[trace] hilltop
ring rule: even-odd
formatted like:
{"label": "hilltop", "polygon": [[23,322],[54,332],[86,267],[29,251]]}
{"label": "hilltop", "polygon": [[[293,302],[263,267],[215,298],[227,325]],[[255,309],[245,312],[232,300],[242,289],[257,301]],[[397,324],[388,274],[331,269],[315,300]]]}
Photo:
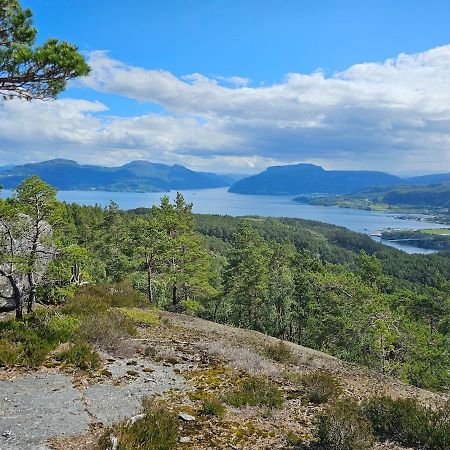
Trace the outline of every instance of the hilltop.
{"label": "hilltop", "polygon": [[[310,393],[300,381],[304,374],[326,374],[336,380],[340,388],[339,398],[347,397],[360,402],[383,394],[397,398],[415,398],[423,405],[436,405],[443,401],[443,397],[425,390],[416,388],[358,366],[349,364],[324,353],[291,343],[285,343],[260,333],[218,324],[189,316],[152,310],[121,308],[133,318],[138,333],[121,340],[121,345],[101,353],[101,367],[87,371],[65,364],[53,357],[38,371],[15,369],[0,369],[0,385],[2,389],[1,410],[15,414],[3,419],[4,434],[0,439],[1,449],[92,450],[107,426],[132,417],[134,422],[141,419],[140,397],[155,397],[178,417],[179,436],[177,449],[295,449],[300,441],[307,442],[314,434],[320,414],[333,403],[332,398],[319,402],[308,400]],[[236,407],[225,402],[220,417],[204,411],[204,400],[219,399],[253,376],[266,381],[281,393],[282,404],[269,409],[264,406]],[[378,450],[407,448],[391,443],[380,442],[371,447]]]}

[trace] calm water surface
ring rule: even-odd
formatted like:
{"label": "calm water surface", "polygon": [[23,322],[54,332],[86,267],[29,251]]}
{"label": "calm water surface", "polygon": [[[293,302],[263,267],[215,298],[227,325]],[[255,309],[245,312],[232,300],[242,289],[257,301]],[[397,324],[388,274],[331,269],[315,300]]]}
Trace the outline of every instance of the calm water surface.
{"label": "calm water surface", "polygon": [[[345,227],[353,231],[365,233],[370,233],[387,228],[408,229],[439,228],[444,226],[419,220],[421,216],[411,216],[411,220],[400,219],[393,214],[334,207],[308,205],[294,202],[291,197],[279,196],[245,195],[231,193],[227,192],[227,188],[219,188],[217,189],[189,190],[183,191],[186,200],[194,204],[194,212],[199,213],[237,216],[252,215],[310,219]],[[154,193],[105,192],[101,191],[59,191],[58,198],[62,201],[87,205],[96,205],[107,206],[110,201],[114,201],[123,209],[131,209],[139,207],[148,207],[159,204],[161,196],[168,195],[172,200],[177,192]],[[390,245],[410,253],[433,253],[431,251],[395,242]],[[2,197],[10,195],[10,191],[5,190],[1,193]]]}

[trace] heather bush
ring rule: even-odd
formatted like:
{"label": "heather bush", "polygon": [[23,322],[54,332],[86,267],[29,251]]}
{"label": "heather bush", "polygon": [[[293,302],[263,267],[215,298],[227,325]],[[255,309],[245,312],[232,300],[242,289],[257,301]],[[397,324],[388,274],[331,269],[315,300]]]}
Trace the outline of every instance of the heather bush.
{"label": "heather bush", "polygon": [[235,407],[248,406],[255,406],[262,405],[271,408],[278,408],[282,406],[284,400],[281,392],[273,383],[266,379],[251,377],[241,382],[239,386],[235,389],[226,394],[225,399],[228,403]]}
{"label": "heather bush", "polygon": [[367,450],[372,447],[374,440],[370,421],[362,415],[357,404],[349,399],[344,399],[330,405],[320,417],[317,432],[317,442],[311,447],[320,450]]}
{"label": "heather bush", "polygon": [[381,440],[390,440],[406,446],[418,449],[437,450],[450,449],[450,402],[438,408],[425,407],[420,405],[416,399],[393,399],[389,397],[383,396],[371,399],[363,404],[362,410],[364,414],[371,422],[376,436]]}

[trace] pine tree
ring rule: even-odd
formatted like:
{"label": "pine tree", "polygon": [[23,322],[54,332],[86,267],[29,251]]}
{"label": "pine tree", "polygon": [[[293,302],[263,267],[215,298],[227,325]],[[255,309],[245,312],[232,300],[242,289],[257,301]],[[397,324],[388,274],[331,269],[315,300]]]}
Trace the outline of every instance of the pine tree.
{"label": "pine tree", "polygon": [[171,204],[167,196],[163,197],[159,207],[154,206],[151,211],[151,216],[158,238],[156,243],[157,249],[157,266],[160,273],[162,273],[171,293],[171,301],[173,309],[179,309],[182,301],[185,306],[199,298],[214,294],[214,290],[209,283],[211,262],[210,256],[204,247],[202,238],[195,232],[195,220],[192,210],[192,204],[186,203],[181,193],[177,193],[175,203]]}
{"label": "pine tree", "polygon": [[54,98],[65,89],[67,81],[78,76],[88,75],[90,69],[84,58],[78,51],[77,47],[69,43],[51,39],[39,46],[35,46],[37,30],[32,26],[32,13],[30,9],[23,9],[17,0],[1,0],[0,5],[0,96],[4,99],[20,98],[28,100],[37,99],[49,99]]}
{"label": "pine tree", "polygon": [[256,230],[255,231],[247,220],[241,222],[237,232],[234,236],[234,244],[229,255],[229,260],[224,279],[225,293],[233,304],[233,322],[239,326],[259,330],[263,330],[263,318],[261,312],[268,297],[269,287],[269,265],[270,251],[269,247]]}

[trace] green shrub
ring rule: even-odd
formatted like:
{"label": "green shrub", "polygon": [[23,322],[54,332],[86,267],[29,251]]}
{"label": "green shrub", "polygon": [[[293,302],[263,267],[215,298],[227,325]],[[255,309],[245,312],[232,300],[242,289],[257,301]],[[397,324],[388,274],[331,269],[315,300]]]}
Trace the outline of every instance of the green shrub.
{"label": "green shrub", "polygon": [[160,322],[158,313],[156,311],[148,309],[126,308],[119,308],[119,311],[123,313],[123,314],[134,322],[140,325],[159,325]]}
{"label": "green shrub", "polygon": [[272,408],[278,408],[282,406],[283,402],[283,396],[279,389],[270,381],[259,378],[254,378],[252,377],[241,382],[238,388],[230,392],[225,396],[225,400],[234,407],[263,405]]}
{"label": "green shrub", "polygon": [[209,416],[214,416],[220,418],[224,416],[225,412],[225,408],[221,401],[219,399],[215,398],[204,399],[200,412],[202,415]]}
{"label": "green shrub", "polygon": [[295,433],[291,431],[289,431],[286,436],[287,443],[291,446],[295,447],[296,448],[308,448],[303,445],[304,441],[302,438]]}
{"label": "green shrub", "polygon": [[176,447],[178,436],[178,428],[179,424],[176,415],[168,410],[165,406],[150,402],[144,400],[144,417],[131,424],[124,422],[108,429],[99,440],[99,446],[100,450],[106,450],[111,448],[112,444],[111,437],[115,436],[118,440],[117,450],[170,450]]}
{"label": "green shrub", "polygon": [[57,359],[60,360],[84,370],[96,369],[96,368],[100,367],[101,361],[99,354],[88,344],[84,342],[80,342],[71,346],[68,350],[64,351],[57,356]]}
{"label": "green shrub", "polygon": [[16,364],[18,360],[18,355],[19,351],[18,346],[12,343],[8,340],[3,338],[4,339],[0,339],[0,366],[10,366]]}
{"label": "green shrub", "polygon": [[109,307],[108,303],[103,300],[105,299],[98,298],[92,295],[88,292],[80,289],[75,296],[65,303],[61,310],[62,314],[71,315],[80,318],[88,316],[94,316],[99,313],[106,312]]}
{"label": "green shrub", "polygon": [[326,372],[321,371],[317,371],[312,373],[301,376],[299,380],[301,388],[308,400],[317,404],[325,403],[338,397],[341,391],[339,384],[334,377]]}
{"label": "green shrub", "polygon": [[367,450],[371,448],[374,442],[371,426],[370,422],[361,414],[358,405],[350,399],[344,399],[329,406],[324,413],[320,416],[317,431],[317,441],[313,447],[322,450]]}
{"label": "green shrub", "polygon": [[294,358],[294,354],[291,348],[284,342],[280,340],[280,341],[275,344],[271,344],[267,345],[264,352],[266,356],[275,361],[280,363],[287,364],[293,362]]}
{"label": "green shrub", "polygon": [[371,422],[376,436],[382,440],[390,440],[413,448],[435,450],[450,449],[450,403],[436,409],[421,406],[416,399],[394,399],[384,396],[374,398],[366,402],[363,406],[363,413]]}
{"label": "green shrub", "polygon": [[105,350],[114,350],[120,347],[120,345],[124,338],[136,335],[136,329],[131,319],[127,318],[118,310],[111,309],[92,316],[84,317],[79,329],[79,336],[83,339]]}
{"label": "green shrub", "polygon": [[103,303],[110,307],[141,307],[148,306],[148,302],[143,294],[133,288],[131,284],[122,281],[122,283],[93,285],[86,286],[80,289],[74,299],[76,301],[77,297],[80,299],[84,297],[89,298],[94,298],[99,303]]}
{"label": "green shrub", "polygon": [[20,351],[19,362],[24,365],[32,367],[37,367],[41,365],[46,359],[50,351],[54,349],[53,345],[44,339],[40,338],[37,334],[30,331],[30,334],[24,335],[20,343]]}
{"label": "green shrub", "polygon": [[0,323],[0,338],[5,341],[9,342],[11,346],[15,346],[17,349],[17,364],[33,367],[37,367],[44,362],[49,352],[54,349],[56,345],[42,337],[38,333],[43,330],[36,331],[30,326],[28,324],[28,317],[25,321],[6,320]]}
{"label": "green shrub", "polygon": [[79,319],[71,316],[64,315],[54,308],[41,308],[26,318],[26,322],[29,328],[33,330],[42,338],[55,345],[71,340],[76,334],[80,325]]}

